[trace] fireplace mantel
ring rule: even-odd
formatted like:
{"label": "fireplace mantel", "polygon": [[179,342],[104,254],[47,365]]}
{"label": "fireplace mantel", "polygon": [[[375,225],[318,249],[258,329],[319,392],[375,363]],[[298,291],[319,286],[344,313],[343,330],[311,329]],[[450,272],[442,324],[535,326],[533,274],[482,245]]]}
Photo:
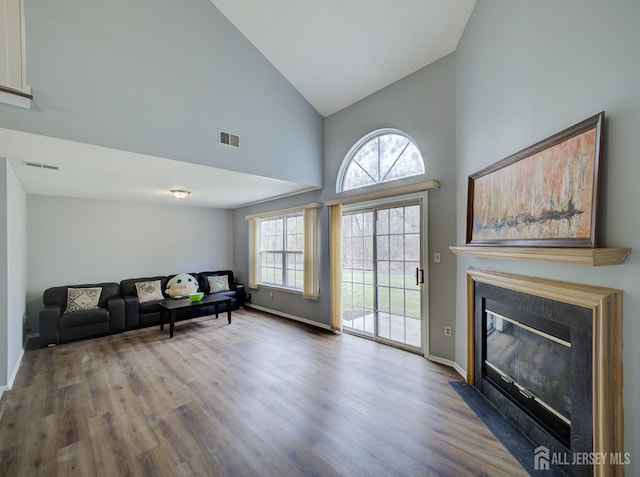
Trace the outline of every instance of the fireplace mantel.
{"label": "fireplace mantel", "polygon": [[630,253],[631,248],[555,248],[533,247],[496,247],[474,246],[449,246],[450,250],[457,255],[472,256],[486,258],[508,259],[532,261],[540,261],[588,266],[620,265]]}

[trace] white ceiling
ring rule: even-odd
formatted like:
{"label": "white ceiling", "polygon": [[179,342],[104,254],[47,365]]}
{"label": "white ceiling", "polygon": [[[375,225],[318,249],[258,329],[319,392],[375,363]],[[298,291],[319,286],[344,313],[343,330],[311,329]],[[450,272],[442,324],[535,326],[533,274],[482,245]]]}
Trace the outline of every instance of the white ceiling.
{"label": "white ceiling", "polygon": [[[211,0],[214,4],[324,117],[344,108],[454,51],[475,4],[474,0]],[[231,208],[314,189],[306,185],[235,172],[0,128],[0,156],[8,159],[27,194],[158,203],[175,205]],[[191,190],[190,197],[180,202],[168,192],[174,188]],[[24,161],[60,166],[59,172],[23,165]]]}
{"label": "white ceiling", "polygon": [[210,0],[218,8],[324,117],[328,116],[358,101],[454,51],[457,46],[475,4],[474,0]]}
{"label": "white ceiling", "polygon": [[[0,128],[0,157],[7,158],[27,194],[156,203],[170,205],[197,206],[219,208],[234,208],[276,197],[289,195],[311,189],[305,185],[162,158]],[[173,189],[187,189],[192,193],[182,201],[177,200],[169,191]],[[61,167],[58,171],[26,166],[23,162],[29,162]]]}

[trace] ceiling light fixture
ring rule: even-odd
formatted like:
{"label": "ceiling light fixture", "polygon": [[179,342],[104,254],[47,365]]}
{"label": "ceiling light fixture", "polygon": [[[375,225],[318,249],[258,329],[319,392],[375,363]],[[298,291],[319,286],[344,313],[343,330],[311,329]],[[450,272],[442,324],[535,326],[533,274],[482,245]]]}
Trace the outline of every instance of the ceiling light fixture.
{"label": "ceiling light fixture", "polygon": [[172,190],[170,191],[177,199],[182,200],[187,197],[190,193],[190,191],[184,190]]}

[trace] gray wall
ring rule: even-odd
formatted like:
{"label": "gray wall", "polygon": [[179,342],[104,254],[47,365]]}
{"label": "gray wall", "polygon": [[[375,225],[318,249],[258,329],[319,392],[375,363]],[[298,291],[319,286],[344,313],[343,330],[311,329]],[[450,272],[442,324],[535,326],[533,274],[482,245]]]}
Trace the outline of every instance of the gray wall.
{"label": "gray wall", "polygon": [[21,355],[24,349],[23,324],[26,302],[26,195],[8,161],[0,157],[0,181],[2,193],[0,197],[1,224],[0,249],[0,305],[0,389],[9,384],[10,380],[15,376]]}
{"label": "gray wall", "polygon": [[[449,56],[399,81],[325,120],[324,159],[324,190],[237,210],[234,215],[236,248],[235,265],[240,274],[246,276],[248,268],[246,253],[248,242],[245,215],[336,198],[335,187],[339,167],[350,148],[365,134],[384,127],[394,127],[408,133],[416,142],[426,162],[426,176],[398,182],[404,184],[426,179],[437,179],[441,181],[442,189],[429,192],[429,252],[441,251],[442,263],[429,265],[431,354],[447,359],[454,359],[453,339],[443,337],[443,325],[454,325],[455,305],[449,292],[455,285],[455,259],[447,253],[447,246],[455,242],[455,136],[454,57]],[[320,213],[320,299],[316,302],[285,292],[274,292],[274,299],[269,298],[269,290],[261,290],[253,293],[253,303],[325,324],[329,323],[328,211],[324,206]]]}
{"label": "gray wall", "polygon": [[410,135],[416,143],[425,161],[425,176],[417,179],[404,180],[398,183],[407,183],[428,179],[440,180],[441,189],[428,192],[428,238],[430,255],[440,251],[442,259],[441,263],[429,262],[429,350],[431,355],[453,360],[454,356],[453,338],[445,337],[443,331],[445,325],[453,325],[455,314],[455,305],[449,294],[455,283],[455,260],[447,252],[447,248],[455,239],[455,88],[455,66],[453,54],[404,78],[325,120],[325,184],[324,195],[326,199],[336,198],[335,187],[339,168],[351,146],[367,133],[385,127],[397,128]]}
{"label": "gray wall", "polygon": [[100,200],[86,200],[30,195],[27,200],[28,316],[31,330],[38,331],[38,312],[42,306],[42,293],[47,288],[53,286],[111,281],[118,282],[127,278],[233,268],[233,212],[226,210],[204,208],[167,206]]}
{"label": "gray wall", "polygon": [[[33,90],[34,99],[31,111],[0,104],[0,126],[39,134],[313,185],[322,185],[322,118],[292,86],[208,0],[115,0],[107,2],[76,0],[27,0],[25,4],[27,79]],[[241,147],[237,149],[217,145],[217,129],[227,130],[240,135]],[[298,167],[300,158],[304,158],[305,167]]]}
{"label": "gray wall", "polygon": [[600,111],[606,111],[603,189],[600,218],[603,231],[603,246],[623,246],[635,249],[622,265],[591,268],[569,265],[466,258],[457,258],[456,362],[466,368],[466,347],[465,270],[470,266],[624,289],[624,405],[626,450],[632,453],[632,466],[626,469],[626,475],[638,475],[640,470],[640,350],[636,344],[640,336],[640,290],[640,222],[638,218],[640,163],[637,156],[637,139],[640,126],[640,57],[636,51],[640,41],[640,2],[627,0],[585,2],[581,0],[514,2],[507,0],[479,0],[456,53],[457,199],[457,244],[464,244],[465,232],[467,179],[468,175]]}

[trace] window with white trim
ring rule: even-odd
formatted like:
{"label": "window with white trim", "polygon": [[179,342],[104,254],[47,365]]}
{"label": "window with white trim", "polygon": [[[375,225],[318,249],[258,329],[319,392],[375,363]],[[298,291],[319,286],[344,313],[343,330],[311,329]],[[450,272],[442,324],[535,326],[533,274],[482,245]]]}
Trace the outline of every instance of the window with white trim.
{"label": "window with white trim", "polygon": [[365,136],[356,143],[347,154],[339,171],[336,187],[336,192],[341,192],[419,175],[424,174],[425,170],[424,160],[415,143],[406,133],[396,129],[380,129]]}
{"label": "window with white trim", "polygon": [[302,211],[295,214],[260,219],[260,238],[259,242],[260,262],[258,284],[272,285],[299,290],[303,290],[304,274],[303,249],[304,243],[304,228],[303,215]]}
{"label": "window with white trim", "polygon": [[302,293],[303,298],[317,300],[319,296],[318,237],[318,211],[321,207],[321,203],[313,203],[302,206],[246,216],[249,232],[249,273],[248,288],[257,290],[261,286],[271,286]]}

